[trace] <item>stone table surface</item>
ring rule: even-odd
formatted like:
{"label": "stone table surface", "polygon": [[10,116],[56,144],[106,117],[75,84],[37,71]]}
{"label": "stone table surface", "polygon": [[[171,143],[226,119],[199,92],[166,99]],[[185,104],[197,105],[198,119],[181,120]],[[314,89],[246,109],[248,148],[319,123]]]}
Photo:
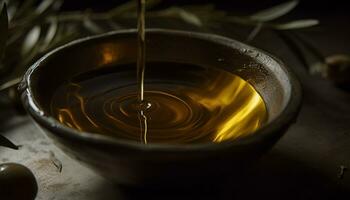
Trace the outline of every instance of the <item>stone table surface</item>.
{"label": "stone table surface", "polygon": [[[270,152],[265,155],[253,169],[247,180],[238,187],[233,188],[227,185],[217,193],[206,193],[202,191],[174,195],[166,192],[160,192],[156,194],[145,191],[125,191],[115,186],[89,169],[68,157],[52,143],[32,121],[28,116],[18,115],[7,106],[0,107],[0,132],[17,144],[22,146],[18,151],[0,148],[0,162],[17,162],[25,165],[31,169],[36,176],[39,186],[38,200],[61,200],[65,199],[74,200],[119,199],[187,199],[199,198],[204,199],[231,199],[235,197],[239,199],[247,199],[259,197],[268,197],[272,199],[327,199],[340,197],[348,194],[350,190],[350,172],[345,171],[343,178],[339,177],[341,165],[350,169],[350,93],[336,87],[329,82],[317,76],[311,76],[282,41],[271,34],[260,33],[259,39],[254,45],[265,49],[283,60],[296,72],[303,85],[304,97],[302,109],[297,122],[274,147]],[[308,32],[304,34],[310,41],[326,55],[337,53],[346,53],[350,55],[349,38],[350,30],[335,33],[332,28],[336,28],[337,24],[333,24],[328,27],[312,32]],[[62,162],[63,168],[60,173],[52,161],[53,156]],[[266,45],[271,42],[275,45]]]}

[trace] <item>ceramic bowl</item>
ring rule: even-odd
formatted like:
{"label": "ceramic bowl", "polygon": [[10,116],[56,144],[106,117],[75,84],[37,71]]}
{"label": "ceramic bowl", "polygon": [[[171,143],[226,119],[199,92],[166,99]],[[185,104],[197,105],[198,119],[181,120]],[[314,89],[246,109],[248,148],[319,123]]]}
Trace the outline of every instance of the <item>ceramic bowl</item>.
{"label": "ceramic bowl", "polygon": [[101,67],[122,63],[136,62],[137,43],[136,30],[128,30],[113,32],[77,40],[51,51],[29,68],[19,88],[24,105],[27,110],[34,120],[61,149],[73,158],[83,163],[109,179],[121,184],[130,185],[138,185],[157,184],[167,182],[189,183],[196,182],[203,182],[210,177],[218,177],[237,176],[274,145],[296,119],[301,101],[301,90],[298,82],[288,67],[279,60],[263,51],[231,39],[211,34],[159,29],[149,29],[147,33],[147,61],[172,61],[181,62],[203,66],[221,68],[235,73],[253,85],[263,98],[266,104],[269,118],[267,123],[253,134],[236,140],[217,143],[174,145],[166,144],[153,144],[145,145],[140,143],[112,138],[98,134],[82,133],[61,124],[50,114],[50,103],[55,90],[64,82],[77,74]]}

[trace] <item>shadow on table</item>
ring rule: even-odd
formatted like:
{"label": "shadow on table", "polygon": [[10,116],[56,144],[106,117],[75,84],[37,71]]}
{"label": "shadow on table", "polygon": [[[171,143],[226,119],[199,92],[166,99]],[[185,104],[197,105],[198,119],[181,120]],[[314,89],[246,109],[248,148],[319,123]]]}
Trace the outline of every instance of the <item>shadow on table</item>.
{"label": "shadow on table", "polygon": [[313,168],[280,153],[270,154],[264,158],[245,175],[244,178],[235,179],[231,178],[230,181],[223,181],[219,183],[215,182],[210,184],[210,181],[205,185],[192,186],[180,188],[175,188],[170,184],[157,188],[144,188],[118,187],[123,197],[128,200],[153,199],[179,199],[183,200],[192,199],[199,199],[203,200],[216,199],[250,199],[265,198],[278,200],[315,199],[319,200],[326,199],[340,199],[346,195],[349,195],[348,191],[342,190],[329,180],[327,181],[326,177]]}
{"label": "shadow on table", "polygon": [[10,102],[10,100],[6,98],[3,94],[0,94],[0,135],[1,133],[1,132],[5,132],[15,127],[18,127],[28,122],[26,119],[24,111],[19,112],[14,108],[14,104]]}

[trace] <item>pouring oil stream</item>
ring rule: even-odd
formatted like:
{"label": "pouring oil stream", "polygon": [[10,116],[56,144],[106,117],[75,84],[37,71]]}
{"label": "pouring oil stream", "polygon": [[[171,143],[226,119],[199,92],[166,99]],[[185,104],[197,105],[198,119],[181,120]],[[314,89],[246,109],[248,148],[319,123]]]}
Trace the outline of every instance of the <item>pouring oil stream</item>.
{"label": "pouring oil stream", "polygon": [[145,102],[144,97],[144,78],[146,62],[146,54],[145,31],[145,10],[146,0],[138,0],[137,10],[138,18],[138,44],[137,67],[137,73],[138,95],[138,100],[140,105],[139,114],[140,123],[141,135],[141,141],[145,144],[147,144],[147,121],[146,110],[152,105],[149,103]]}

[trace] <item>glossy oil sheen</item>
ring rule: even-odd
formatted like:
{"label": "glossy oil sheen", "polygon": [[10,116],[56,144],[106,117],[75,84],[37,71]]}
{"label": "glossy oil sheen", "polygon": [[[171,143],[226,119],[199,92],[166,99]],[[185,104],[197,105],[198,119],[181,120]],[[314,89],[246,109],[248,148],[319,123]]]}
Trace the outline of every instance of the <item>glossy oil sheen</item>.
{"label": "glossy oil sheen", "polygon": [[[190,143],[198,143],[219,142],[236,139],[251,134],[264,124],[267,118],[267,111],[263,100],[257,91],[247,82],[238,76],[223,70],[179,63],[155,62],[147,64],[145,83],[145,100],[151,105],[145,112],[147,119],[147,143],[183,144]],[[51,106],[52,115],[65,125],[78,130],[84,134],[100,134],[120,139],[130,140],[145,143],[142,137],[139,116],[138,86],[135,77],[135,64],[130,64],[98,69],[81,74],[68,81],[59,87],[52,99]]]}

